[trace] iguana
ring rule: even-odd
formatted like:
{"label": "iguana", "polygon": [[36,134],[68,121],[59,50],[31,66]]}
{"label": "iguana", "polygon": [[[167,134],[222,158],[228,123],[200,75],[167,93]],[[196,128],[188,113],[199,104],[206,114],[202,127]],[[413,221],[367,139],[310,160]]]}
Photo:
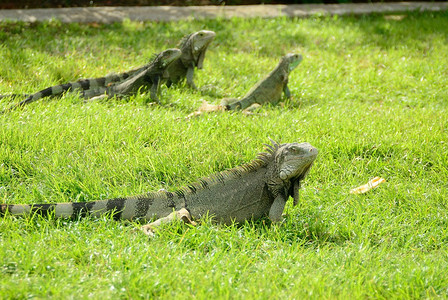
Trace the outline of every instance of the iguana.
{"label": "iguana", "polygon": [[[143,86],[149,87],[151,92],[151,98],[158,102],[157,92],[162,78],[169,64],[179,58],[181,53],[179,49],[172,48],[155,55],[150,63],[136,69],[118,74],[110,74],[104,77],[87,79],[83,79],[78,81],[49,87],[30,95],[26,95],[26,99],[0,112],[2,114],[33,102],[45,97],[60,96],[67,92],[79,92],[83,98],[88,99],[105,94],[109,96],[116,95],[125,95],[137,92]],[[18,97],[18,95],[11,95],[11,97]]]}
{"label": "iguana", "polygon": [[280,100],[283,92],[288,99],[292,96],[287,85],[289,73],[297,67],[302,60],[302,56],[298,54],[290,53],[281,58],[279,63],[276,68],[272,71],[264,78],[257,83],[251,89],[241,100],[233,99],[224,99],[222,104],[226,110],[235,110],[240,109],[244,110],[254,104],[259,104],[261,105],[268,102],[275,104]]}
{"label": "iguana", "polygon": [[181,50],[174,48],[163,51],[155,56],[154,60],[145,68],[140,68],[143,70],[136,72],[128,78],[123,81],[112,84],[105,88],[101,88],[98,90],[93,90],[93,94],[89,89],[84,96],[90,98],[94,97],[94,99],[115,96],[126,96],[135,94],[140,91],[148,89],[150,90],[150,98],[158,103],[159,101],[157,95],[160,84],[162,82],[164,74],[170,71],[167,70],[169,65],[179,59],[181,55]]}
{"label": "iguana", "polygon": [[56,217],[74,217],[88,215],[99,216],[107,212],[112,212],[115,219],[131,219],[158,220],[143,226],[143,231],[150,236],[159,224],[179,218],[186,222],[194,223],[193,219],[198,219],[207,215],[217,222],[228,224],[268,216],[272,222],[279,222],[288,197],[293,196],[295,206],[298,201],[301,181],[305,178],[318,154],[318,150],[308,143],[293,143],[279,144],[272,141],[272,145],[266,145],[267,152],[259,154],[256,159],[247,164],[200,179],[196,182],[174,192],[162,191],[135,196],[90,202],[21,205],[7,204],[1,204],[0,215],[25,215],[30,213],[43,215],[52,214]]}
{"label": "iguana", "polygon": [[257,105],[261,105],[267,102],[275,104],[280,100],[283,92],[289,99],[291,96],[289,89],[287,85],[289,73],[297,67],[302,60],[302,55],[291,53],[282,57],[277,67],[264,78],[256,83],[244,97],[240,100],[233,98],[226,98],[222,100],[220,105],[212,105],[204,101],[198,111],[191,113],[187,118],[198,116],[207,112],[237,110],[248,110],[253,108]]}
{"label": "iguana", "polygon": [[202,30],[186,36],[180,41],[178,47],[182,52],[180,59],[171,64],[168,68],[165,78],[167,87],[170,87],[174,83],[180,82],[186,79],[187,84],[193,89],[197,89],[197,88],[193,81],[194,71],[195,68],[202,69],[206,51],[209,45],[213,40],[216,35],[213,31]]}

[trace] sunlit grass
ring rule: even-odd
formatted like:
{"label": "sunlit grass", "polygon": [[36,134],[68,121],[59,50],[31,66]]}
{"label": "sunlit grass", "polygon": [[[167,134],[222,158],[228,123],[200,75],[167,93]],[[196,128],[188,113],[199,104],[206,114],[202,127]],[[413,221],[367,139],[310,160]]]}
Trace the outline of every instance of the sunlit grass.
{"label": "sunlit grass", "polygon": [[[272,227],[268,220],[227,227],[204,222],[196,228],[180,224],[165,226],[152,241],[133,229],[139,224],[114,221],[107,217],[77,221],[10,217],[0,220],[0,298],[178,298],[225,298],[429,298],[448,295],[448,241],[448,122],[447,113],[448,59],[448,14],[442,13],[407,14],[402,18],[386,19],[381,15],[358,17],[316,17],[305,19],[243,19],[158,23],[125,22],[109,25],[62,24],[55,21],[40,24],[0,23],[0,93],[29,93],[55,84],[127,70],[145,64],[153,53],[175,45],[184,34],[203,29],[214,30],[218,35],[207,53],[204,70],[195,72],[197,86],[213,85],[207,91],[194,91],[182,86],[161,90],[161,106],[147,104],[148,95],[139,95],[130,99],[85,103],[74,95],[39,101],[0,117],[0,203],[20,203],[89,201],[142,193],[163,188],[172,190],[198,178],[250,161],[271,138],[280,142],[307,141],[321,150],[318,159],[304,183],[299,206],[295,207],[288,203],[283,224]],[[261,78],[276,66],[280,56],[288,52],[300,52],[305,59],[290,76],[289,86],[294,98],[280,106],[265,106],[249,117],[240,113],[217,113],[186,120],[186,116],[198,108],[203,100],[217,104],[222,97],[241,97]],[[387,182],[364,196],[348,194],[350,189],[366,182],[375,176],[382,176]],[[13,100],[0,99],[0,108],[7,108]]]}

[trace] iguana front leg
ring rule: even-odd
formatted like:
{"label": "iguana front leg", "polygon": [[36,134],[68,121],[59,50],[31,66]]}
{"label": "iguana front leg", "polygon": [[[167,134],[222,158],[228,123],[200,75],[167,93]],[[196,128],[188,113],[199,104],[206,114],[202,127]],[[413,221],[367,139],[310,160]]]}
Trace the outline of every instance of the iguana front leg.
{"label": "iguana front leg", "polygon": [[192,88],[196,90],[197,90],[197,88],[193,80],[194,74],[194,66],[190,66],[189,68],[188,66],[186,77],[187,84]]}
{"label": "iguana front leg", "polygon": [[159,76],[154,78],[152,78],[152,85],[150,89],[150,97],[151,99],[159,104],[160,104],[160,102],[158,96],[157,97],[158,91],[160,80]]}
{"label": "iguana front leg", "polygon": [[170,88],[172,86],[172,82],[171,79],[169,79],[165,82],[167,83],[165,84],[167,88]]}
{"label": "iguana front leg", "polygon": [[293,187],[293,204],[295,207],[298,203],[299,201],[299,196],[300,184],[299,180],[298,180],[294,182]]}
{"label": "iguana front leg", "polygon": [[283,88],[283,91],[286,97],[289,99],[291,98],[291,94],[289,89],[286,83]]}
{"label": "iguana front leg", "polygon": [[181,220],[185,223],[190,224],[195,226],[197,224],[192,219],[190,214],[187,209],[183,208],[177,211],[174,211],[169,215],[166,217],[160,218],[153,222],[146,225],[142,226],[142,231],[147,235],[151,237],[154,236],[155,229],[162,224],[170,223],[176,220]]}
{"label": "iguana front leg", "polygon": [[279,222],[281,221],[281,217],[286,203],[286,198],[285,196],[280,194],[275,199],[270,209],[269,214],[269,219],[273,222]]}

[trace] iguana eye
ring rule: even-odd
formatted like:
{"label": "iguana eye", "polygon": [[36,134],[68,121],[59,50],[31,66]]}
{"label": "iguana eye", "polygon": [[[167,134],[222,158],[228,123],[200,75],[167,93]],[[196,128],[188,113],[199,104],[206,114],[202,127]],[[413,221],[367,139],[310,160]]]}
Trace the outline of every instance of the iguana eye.
{"label": "iguana eye", "polygon": [[302,151],[303,150],[299,147],[297,146],[292,146],[289,148],[290,152],[292,152],[296,154],[300,154]]}

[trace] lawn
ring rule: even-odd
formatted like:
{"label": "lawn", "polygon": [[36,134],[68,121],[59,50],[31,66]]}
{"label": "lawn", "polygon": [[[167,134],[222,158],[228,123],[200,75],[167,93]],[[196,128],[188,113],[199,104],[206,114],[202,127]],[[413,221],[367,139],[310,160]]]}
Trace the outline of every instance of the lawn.
{"label": "lawn", "polygon": [[[173,190],[199,178],[251,161],[271,138],[281,143],[307,141],[320,150],[319,155],[303,185],[300,203],[294,208],[289,200],[282,225],[273,225],[266,219],[233,226],[216,225],[205,219],[196,227],[177,223],[164,226],[152,240],[135,230],[140,224],[112,220],[109,216],[71,220],[8,217],[0,220],[0,298],[102,299],[107,298],[289,299],[298,298],[446,298],[448,293],[448,40],[448,12],[366,16],[215,20],[150,23],[128,22],[109,24],[62,24],[56,21],[34,24],[0,22],[0,94],[33,92],[51,85],[128,70],[146,63],[153,53],[175,46],[182,35],[202,29],[214,30],[217,35],[208,52],[203,70],[195,72],[195,83],[203,89],[195,91],[183,86],[161,89],[161,106],[148,103],[149,95],[143,94],[126,99],[84,103],[77,95],[39,101],[0,117],[0,203],[46,203],[95,200],[138,194],[163,188]],[[223,97],[241,97],[261,78],[274,68],[282,55],[289,52],[301,53],[305,59],[289,76],[289,85],[293,98],[278,106],[264,106],[253,114],[216,112],[186,119],[204,100],[217,105]],[[386,183],[364,195],[352,195],[348,191],[376,176],[385,177]],[[15,99],[0,99],[0,109],[8,107]]]}

